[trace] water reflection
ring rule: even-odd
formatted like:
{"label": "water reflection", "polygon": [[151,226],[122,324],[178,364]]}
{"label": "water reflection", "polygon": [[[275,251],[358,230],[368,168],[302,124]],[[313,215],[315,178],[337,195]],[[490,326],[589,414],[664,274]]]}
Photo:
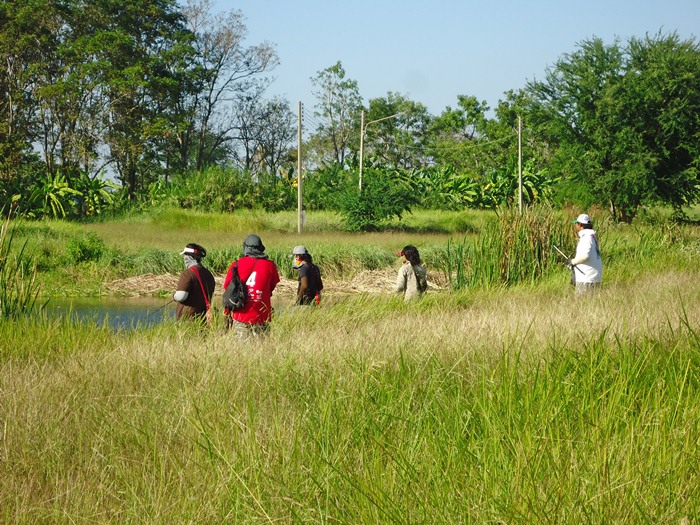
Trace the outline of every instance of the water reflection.
{"label": "water reflection", "polygon": [[114,330],[130,329],[157,324],[175,318],[175,305],[166,299],[147,297],[102,297],[98,298],[51,298],[46,305],[45,312],[51,317],[57,316],[68,317],[77,322],[93,322],[99,325],[109,324]]}
{"label": "water reflection", "polygon": [[[176,304],[168,298],[140,297],[91,297],[89,298],[51,298],[46,305],[45,312],[50,317],[66,317],[76,322],[93,323],[111,326],[114,330],[133,329],[137,327],[146,327],[174,320]],[[272,305],[276,313],[280,314],[293,305],[293,299],[272,296]],[[339,297],[325,297],[322,304],[326,306],[338,303]],[[221,296],[215,296],[213,303],[220,304]]]}

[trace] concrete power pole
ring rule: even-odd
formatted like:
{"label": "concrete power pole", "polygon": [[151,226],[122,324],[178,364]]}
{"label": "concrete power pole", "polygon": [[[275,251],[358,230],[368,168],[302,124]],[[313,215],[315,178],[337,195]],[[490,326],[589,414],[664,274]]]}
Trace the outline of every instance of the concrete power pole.
{"label": "concrete power pole", "polygon": [[304,213],[303,210],[303,191],[302,184],[303,186],[302,167],[302,102],[299,100],[298,107],[298,131],[297,172],[298,194],[298,233],[300,236],[303,232]]}
{"label": "concrete power pole", "polygon": [[518,177],[519,199],[519,213],[522,214],[523,197],[522,178],[522,121],[521,116],[518,116]]}
{"label": "concrete power pole", "polygon": [[365,113],[363,109],[361,112],[360,143],[359,160],[359,192],[362,193],[363,164],[364,137],[365,131]]}

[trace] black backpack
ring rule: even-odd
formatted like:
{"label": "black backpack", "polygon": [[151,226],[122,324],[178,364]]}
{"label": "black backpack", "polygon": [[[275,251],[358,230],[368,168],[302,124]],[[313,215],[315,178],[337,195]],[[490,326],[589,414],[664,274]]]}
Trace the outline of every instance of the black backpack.
{"label": "black backpack", "polygon": [[313,284],[316,294],[324,289],[319,267],[312,263],[310,265],[311,269],[311,273],[315,282]]}
{"label": "black backpack", "polygon": [[[248,292],[245,282],[241,280],[236,263],[233,267],[232,272],[232,278],[225,290],[222,299],[224,309],[235,311],[243,309],[246,303]],[[257,261],[257,259],[253,267],[253,271]]]}

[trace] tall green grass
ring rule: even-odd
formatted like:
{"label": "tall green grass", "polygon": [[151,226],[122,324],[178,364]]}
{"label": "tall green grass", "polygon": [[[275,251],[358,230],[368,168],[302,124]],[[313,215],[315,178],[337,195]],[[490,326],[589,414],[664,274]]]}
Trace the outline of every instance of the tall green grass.
{"label": "tall green grass", "polygon": [[15,230],[8,214],[0,226],[0,318],[10,318],[15,319],[19,317],[31,315],[35,307],[40,289],[37,279],[36,259],[28,252],[26,239],[17,250],[13,249],[13,242],[15,238]]}
{"label": "tall green grass", "polygon": [[570,225],[565,223],[560,215],[548,210],[528,210],[521,214],[516,210],[506,210],[495,220],[489,222],[480,234],[472,239],[448,243],[445,269],[453,288],[458,289],[477,286],[488,287],[526,283],[535,283],[545,275],[552,267],[565,262],[555,250],[555,246],[567,253],[573,252]]}

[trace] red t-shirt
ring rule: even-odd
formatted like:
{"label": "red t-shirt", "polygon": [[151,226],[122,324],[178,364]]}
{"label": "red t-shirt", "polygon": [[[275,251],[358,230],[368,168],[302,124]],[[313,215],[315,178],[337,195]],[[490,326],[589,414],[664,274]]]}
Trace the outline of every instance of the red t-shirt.
{"label": "red t-shirt", "polygon": [[245,282],[248,290],[248,295],[244,309],[232,312],[232,317],[237,321],[249,324],[263,324],[269,322],[272,314],[271,297],[273,291],[280,280],[276,264],[272,260],[249,257],[243,257],[230,265],[224,283],[225,290],[232,278],[233,265],[237,265],[240,278]]}

